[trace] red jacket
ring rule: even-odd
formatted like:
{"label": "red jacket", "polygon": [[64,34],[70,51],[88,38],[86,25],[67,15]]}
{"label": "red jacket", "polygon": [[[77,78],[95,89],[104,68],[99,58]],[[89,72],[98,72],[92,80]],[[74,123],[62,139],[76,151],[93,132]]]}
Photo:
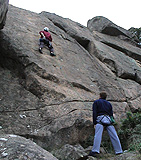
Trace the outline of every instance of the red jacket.
{"label": "red jacket", "polygon": [[42,39],[43,37],[41,33],[43,33],[46,38],[47,39],[52,42],[52,38],[50,33],[45,31],[40,31],[39,33],[41,36]]}

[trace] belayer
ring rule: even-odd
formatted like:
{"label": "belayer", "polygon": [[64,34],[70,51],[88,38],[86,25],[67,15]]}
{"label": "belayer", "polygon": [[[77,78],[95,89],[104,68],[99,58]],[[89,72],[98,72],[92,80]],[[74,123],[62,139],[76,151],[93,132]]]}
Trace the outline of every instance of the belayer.
{"label": "belayer", "polygon": [[99,155],[100,151],[100,146],[102,138],[102,135],[104,127],[106,127],[107,130],[111,141],[115,151],[115,154],[119,154],[123,153],[120,141],[117,134],[115,129],[112,123],[113,119],[113,111],[111,103],[106,100],[107,95],[106,92],[102,92],[100,93],[100,97],[99,99],[94,101],[93,106],[93,123],[95,127],[95,134],[94,138],[93,147],[90,153],[89,152],[89,156],[97,157]]}
{"label": "belayer", "polygon": [[44,44],[47,45],[50,51],[50,55],[53,56],[55,56],[53,47],[51,41],[52,43],[52,37],[50,33],[49,32],[49,28],[47,27],[45,27],[44,30],[39,32],[40,36],[41,36],[39,40],[39,52],[42,53],[42,50],[44,46]]}

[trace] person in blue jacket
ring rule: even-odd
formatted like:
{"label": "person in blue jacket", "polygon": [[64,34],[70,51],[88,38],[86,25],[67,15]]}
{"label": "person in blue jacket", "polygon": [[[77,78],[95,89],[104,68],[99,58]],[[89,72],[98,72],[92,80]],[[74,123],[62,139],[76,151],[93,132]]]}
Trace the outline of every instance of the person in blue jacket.
{"label": "person in blue jacket", "polygon": [[120,141],[117,134],[115,129],[113,125],[112,126],[113,116],[113,111],[111,103],[106,100],[107,95],[106,92],[102,92],[100,93],[100,97],[99,99],[94,101],[93,106],[93,123],[95,127],[95,133],[93,147],[90,153],[89,152],[89,156],[97,157],[97,156],[100,152],[100,146],[102,138],[102,135],[104,127],[106,127],[107,130],[113,146],[115,151],[115,154],[119,154],[123,153]]}

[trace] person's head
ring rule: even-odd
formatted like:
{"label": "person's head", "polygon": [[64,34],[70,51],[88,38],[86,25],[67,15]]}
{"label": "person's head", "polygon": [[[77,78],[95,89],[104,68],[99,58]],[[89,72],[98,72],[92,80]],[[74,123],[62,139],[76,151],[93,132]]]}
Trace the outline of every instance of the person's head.
{"label": "person's head", "polygon": [[50,28],[46,27],[45,26],[44,31],[48,32],[50,30],[48,29]]}
{"label": "person's head", "polygon": [[104,91],[100,92],[100,98],[102,99],[106,99],[107,95],[108,94]]}

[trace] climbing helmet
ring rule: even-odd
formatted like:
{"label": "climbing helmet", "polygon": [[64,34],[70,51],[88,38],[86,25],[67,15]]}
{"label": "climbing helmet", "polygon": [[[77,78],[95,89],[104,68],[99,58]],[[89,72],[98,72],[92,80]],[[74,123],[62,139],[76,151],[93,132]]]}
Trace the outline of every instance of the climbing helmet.
{"label": "climbing helmet", "polygon": [[50,30],[48,29],[50,28],[46,27],[45,26],[44,31],[48,31],[47,32]]}

